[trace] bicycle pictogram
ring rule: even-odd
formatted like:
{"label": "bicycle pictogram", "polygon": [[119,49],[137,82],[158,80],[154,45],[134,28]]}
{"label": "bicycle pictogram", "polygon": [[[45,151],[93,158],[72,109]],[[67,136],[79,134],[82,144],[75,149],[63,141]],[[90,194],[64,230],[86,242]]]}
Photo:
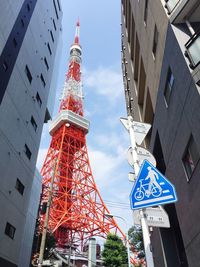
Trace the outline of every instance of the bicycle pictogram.
{"label": "bicycle pictogram", "polygon": [[157,189],[159,188],[154,185],[152,185],[150,193],[148,190],[149,183],[145,183],[145,184],[142,183],[143,179],[139,180],[140,186],[141,187],[137,188],[137,190],[134,195],[135,199],[139,201],[144,199],[145,195],[146,197],[150,197],[151,195],[155,197],[159,197],[161,195],[162,191],[163,190]]}
{"label": "bicycle pictogram", "polygon": [[[141,179],[139,180],[140,186],[135,190],[137,190],[134,195],[135,199],[136,199],[139,201],[143,200],[145,196],[149,198],[152,194],[153,197],[159,197],[162,193],[162,189],[158,182],[157,181],[159,178],[156,172],[149,166],[147,169],[148,171],[147,177],[146,175],[145,179]],[[143,180],[148,180],[149,178],[149,182],[147,183],[143,183]]]}

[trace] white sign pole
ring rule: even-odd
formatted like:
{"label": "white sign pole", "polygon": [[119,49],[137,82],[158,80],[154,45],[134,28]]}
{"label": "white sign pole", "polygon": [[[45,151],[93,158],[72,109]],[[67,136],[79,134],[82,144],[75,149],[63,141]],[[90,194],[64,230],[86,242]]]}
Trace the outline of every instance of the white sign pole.
{"label": "white sign pole", "polygon": [[[149,231],[146,219],[145,218],[144,211],[142,210],[140,211],[141,219],[141,223],[142,227],[143,237],[145,252],[147,267],[154,267],[153,256],[151,250],[150,238]],[[133,126],[133,118],[130,116],[128,116],[129,131],[131,144],[133,150],[132,152],[133,160],[134,170],[136,177],[138,174],[140,169],[139,164],[137,152],[137,148]]]}

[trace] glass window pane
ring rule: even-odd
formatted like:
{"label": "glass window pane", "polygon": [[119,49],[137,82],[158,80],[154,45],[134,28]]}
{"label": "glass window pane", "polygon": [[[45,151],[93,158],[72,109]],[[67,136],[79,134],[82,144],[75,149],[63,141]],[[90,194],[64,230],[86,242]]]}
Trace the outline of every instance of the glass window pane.
{"label": "glass window pane", "polygon": [[190,179],[193,172],[196,166],[199,159],[199,153],[196,144],[192,135],[191,136],[187,145],[186,150],[185,152],[182,160],[188,177],[188,179]]}

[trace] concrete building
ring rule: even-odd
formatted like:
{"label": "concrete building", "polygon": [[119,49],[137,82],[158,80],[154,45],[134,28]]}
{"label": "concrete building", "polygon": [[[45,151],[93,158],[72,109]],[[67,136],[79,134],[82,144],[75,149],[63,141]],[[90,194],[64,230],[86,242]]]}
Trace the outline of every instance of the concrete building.
{"label": "concrete building", "polygon": [[[24,237],[25,232],[30,233],[25,226],[31,216],[28,211],[28,207],[32,205],[33,198],[30,199],[32,190],[36,190],[34,179],[35,168],[43,124],[49,119],[51,115],[53,102],[55,95],[55,80],[52,79],[54,66],[59,38],[61,31],[61,24],[62,12],[59,0],[19,0],[15,1],[9,0],[7,1],[0,1],[0,176],[1,180],[0,193],[0,266],[7,267],[21,266],[25,267],[29,265],[19,265],[24,250],[29,244],[31,237]],[[33,223],[33,219],[29,221]]]}
{"label": "concrete building", "polygon": [[199,196],[200,186],[199,178],[200,166],[200,60],[200,2],[196,0],[122,0],[122,64],[127,112],[133,115],[135,120],[151,123],[152,129],[143,144],[152,151],[157,161],[157,168],[175,185],[178,197],[178,203],[164,206],[168,213],[171,225],[169,229],[154,228],[151,237],[155,267],[187,267],[198,267],[200,260],[200,226],[198,222],[200,218],[200,200]]}

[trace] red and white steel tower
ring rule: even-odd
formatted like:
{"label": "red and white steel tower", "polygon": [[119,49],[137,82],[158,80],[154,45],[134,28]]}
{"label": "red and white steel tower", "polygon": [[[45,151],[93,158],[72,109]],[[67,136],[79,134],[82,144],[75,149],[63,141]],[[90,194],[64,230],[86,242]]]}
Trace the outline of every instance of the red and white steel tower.
{"label": "red and white steel tower", "polygon": [[[52,138],[48,152],[41,171],[43,178],[43,191],[41,200],[41,204],[47,203],[51,182],[52,184],[52,175],[54,175],[52,190],[52,198],[49,215],[48,230],[54,234],[58,247],[72,246],[74,244],[82,246],[87,242],[90,237],[97,236],[105,238],[109,232],[114,232],[126,239],[125,235],[120,229],[113,218],[104,216],[110,213],[103,201],[95,183],[92,173],[89,161],[86,143],[86,135],[89,129],[89,121],[83,115],[83,98],[81,80],[81,58],[82,50],[79,41],[79,33],[80,25],[77,21],[74,44],[70,47],[70,53],[69,64],[60,105],[59,112],[53,120],[50,126],[50,134]],[[44,216],[41,212],[39,217],[40,225],[40,231],[42,231],[44,220]]]}

